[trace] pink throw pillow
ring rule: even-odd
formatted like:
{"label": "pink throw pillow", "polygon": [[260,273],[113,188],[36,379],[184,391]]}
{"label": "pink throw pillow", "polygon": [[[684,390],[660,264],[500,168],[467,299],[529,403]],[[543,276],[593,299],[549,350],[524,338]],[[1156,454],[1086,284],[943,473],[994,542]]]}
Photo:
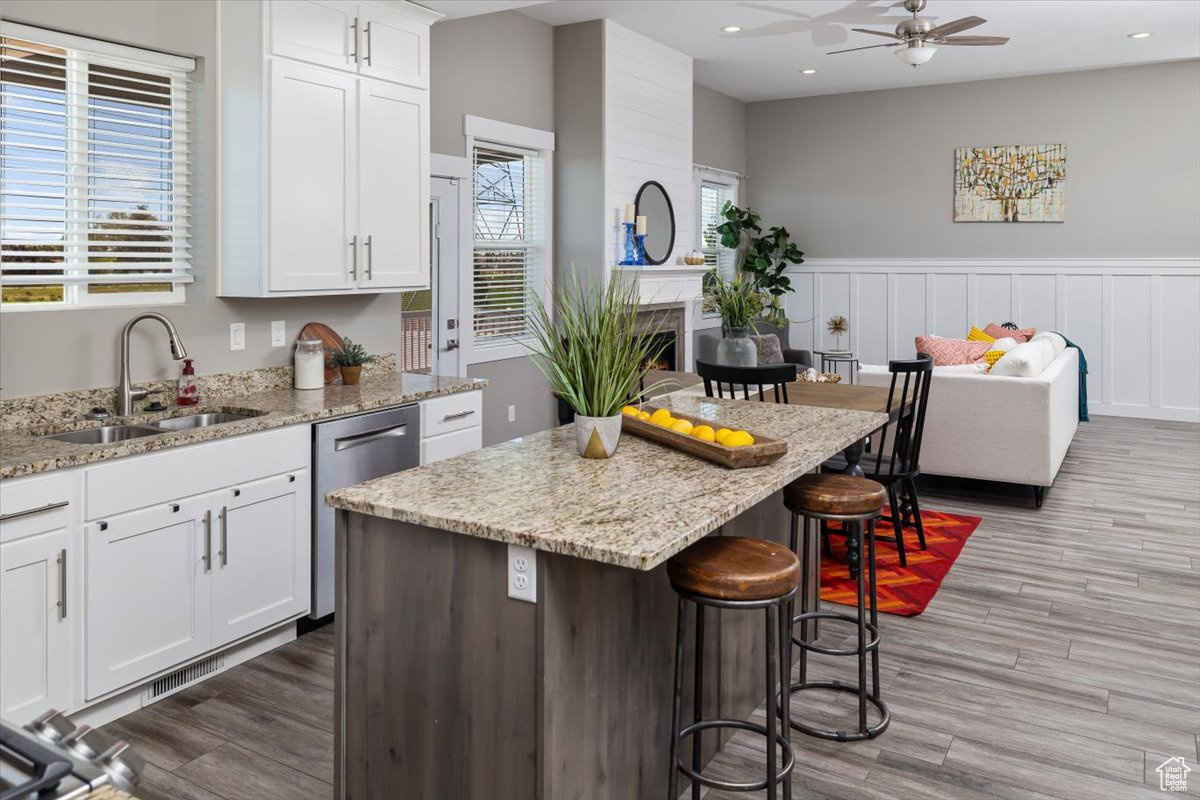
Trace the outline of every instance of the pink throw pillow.
{"label": "pink throw pillow", "polygon": [[980,342],[965,340],[950,339],[931,335],[919,335],[915,337],[916,352],[933,356],[935,366],[943,366],[968,364],[983,360],[985,354],[991,346],[991,342]]}
{"label": "pink throw pillow", "polygon": [[1011,338],[1016,339],[1018,343],[1022,343],[1031,340],[1038,330],[1034,327],[1016,330],[1005,328],[996,323],[989,323],[984,329],[985,333],[997,339],[1004,338]]}

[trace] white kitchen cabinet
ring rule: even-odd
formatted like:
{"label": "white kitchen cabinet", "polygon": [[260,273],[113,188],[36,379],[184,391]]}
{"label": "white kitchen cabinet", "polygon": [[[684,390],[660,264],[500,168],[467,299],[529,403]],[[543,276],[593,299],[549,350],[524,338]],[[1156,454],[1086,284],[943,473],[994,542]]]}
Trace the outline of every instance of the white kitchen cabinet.
{"label": "white kitchen cabinet", "polygon": [[86,636],[85,698],[91,699],[208,651],[211,641],[211,509],[207,498],[190,498],[92,522],[85,526]]}
{"label": "white kitchen cabinet", "polygon": [[309,608],[311,547],[308,537],[297,537],[297,531],[309,528],[300,522],[310,515],[310,479],[307,469],[226,489],[213,495],[211,512],[214,522],[215,551],[212,572],[212,646],[216,647],[236,640],[286,618],[306,613]]}
{"label": "white kitchen cabinet", "polygon": [[434,20],[425,14],[415,16],[411,13],[398,13],[378,5],[360,3],[358,11],[358,23],[362,31],[360,70],[362,75],[377,79],[395,82],[422,89],[429,89],[429,54],[430,24]]}
{"label": "white kitchen cabinet", "polygon": [[0,544],[0,717],[24,724],[50,707],[61,709],[70,706],[69,657],[70,630],[67,615],[74,612],[67,604],[67,580],[68,536],[66,527],[49,531]]}
{"label": "white kitchen cabinet", "polygon": [[424,91],[367,80],[359,81],[359,155],[362,166],[359,179],[360,233],[363,245],[362,285],[371,288],[391,288],[424,285],[429,281],[429,125],[427,95]]}
{"label": "white kitchen cabinet", "polygon": [[271,0],[269,5],[270,23],[270,47],[273,54],[341,70],[356,71],[358,67],[356,18],[358,3],[339,0]]}
{"label": "white kitchen cabinet", "polygon": [[[357,276],[358,176],[357,147],[356,78],[340,72],[277,60],[270,64],[268,159],[269,190],[268,225],[269,288],[273,291],[344,289],[354,288]],[[419,175],[410,176],[413,192],[418,190]]]}
{"label": "white kitchen cabinet", "polygon": [[480,449],[482,445],[482,391],[476,390],[427,399],[421,402],[421,443],[420,464],[426,465],[458,455]]}
{"label": "white kitchen cabinet", "polygon": [[421,462],[422,466],[480,449],[482,445],[482,429],[480,425],[451,433],[426,438],[421,441]]}

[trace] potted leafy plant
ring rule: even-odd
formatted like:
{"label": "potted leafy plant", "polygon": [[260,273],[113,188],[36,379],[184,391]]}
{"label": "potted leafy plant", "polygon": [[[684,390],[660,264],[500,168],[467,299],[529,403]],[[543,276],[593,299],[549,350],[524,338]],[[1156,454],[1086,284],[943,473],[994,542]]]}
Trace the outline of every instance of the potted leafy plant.
{"label": "potted leafy plant", "polygon": [[350,339],[346,338],[341,348],[334,349],[332,353],[333,364],[340,368],[343,385],[355,385],[360,382],[362,366],[374,360],[374,356],[368,354],[366,350],[361,344],[355,343]]}
{"label": "potted leafy plant", "polygon": [[538,295],[533,296],[530,324],[533,342],[525,345],[534,352],[534,361],[556,393],[574,409],[577,448],[581,457],[599,459],[611,457],[616,450],[621,432],[623,407],[661,384],[638,389],[651,363],[665,346],[654,342],[654,332],[639,328],[637,322],[638,294],[636,284],[612,275],[605,287],[584,287],[576,276],[569,286],[557,291],[550,310]]}
{"label": "potted leafy plant", "polygon": [[781,300],[782,295],[792,291],[790,280],[784,273],[788,266],[803,263],[803,254],[791,239],[788,230],[781,226],[770,227],[764,236],[760,215],[749,208],[742,209],[727,201],[720,212],[725,221],[715,228],[721,237],[721,246],[739,251],[739,270],[750,273],[755,284],[769,295],[763,319],[780,328],[788,322]]}
{"label": "potted leafy plant", "polygon": [[722,319],[723,337],[717,347],[717,363],[726,365],[751,367],[757,366],[757,347],[749,337],[750,332],[763,312],[765,301],[765,294],[747,274],[741,273],[728,280],[715,269],[709,275],[709,300]]}

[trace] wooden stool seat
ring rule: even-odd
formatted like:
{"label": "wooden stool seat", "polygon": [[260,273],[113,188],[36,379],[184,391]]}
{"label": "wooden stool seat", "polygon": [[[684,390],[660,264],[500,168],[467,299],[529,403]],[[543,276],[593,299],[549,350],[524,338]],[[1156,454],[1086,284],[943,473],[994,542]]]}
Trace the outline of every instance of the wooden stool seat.
{"label": "wooden stool seat", "polygon": [[784,488],[784,504],[795,513],[809,512],[822,515],[849,516],[880,513],[886,501],[887,495],[884,485],[870,479],[844,474],[805,474]]}
{"label": "wooden stool seat", "polygon": [[668,576],[674,588],[683,593],[724,600],[764,600],[788,594],[796,588],[800,575],[800,562],[796,555],[785,545],[765,540],[742,537],[708,536],[670,559],[667,566]]}

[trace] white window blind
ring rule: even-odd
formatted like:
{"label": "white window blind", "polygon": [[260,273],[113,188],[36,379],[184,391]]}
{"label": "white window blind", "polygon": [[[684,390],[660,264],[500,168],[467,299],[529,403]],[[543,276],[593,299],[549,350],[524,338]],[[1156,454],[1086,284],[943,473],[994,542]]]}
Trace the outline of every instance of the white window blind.
{"label": "white window blind", "polygon": [[182,285],[192,281],[190,255],[189,60],[5,23],[0,38],[0,289],[5,306],[57,306],[182,300]]}
{"label": "white window blind", "polygon": [[473,293],[474,349],[479,350],[508,344],[529,334],[528,323],[531,299],[544,283],[547,259],[545,241],[546,202],[544,161],[537,152],[479,141],[473,149],[474,243]]}
{"label": "white window blind", "polygon": [[705,257],[705,263],[710,269],[716,267],[720,273],[731,278],[735,267],[735,251],[721,246],[719,233],[715,229],[724,221],[721,212],[726,202],[737,203],[736,187],[702,180],[700,187],[701,243],[701,250]]}

